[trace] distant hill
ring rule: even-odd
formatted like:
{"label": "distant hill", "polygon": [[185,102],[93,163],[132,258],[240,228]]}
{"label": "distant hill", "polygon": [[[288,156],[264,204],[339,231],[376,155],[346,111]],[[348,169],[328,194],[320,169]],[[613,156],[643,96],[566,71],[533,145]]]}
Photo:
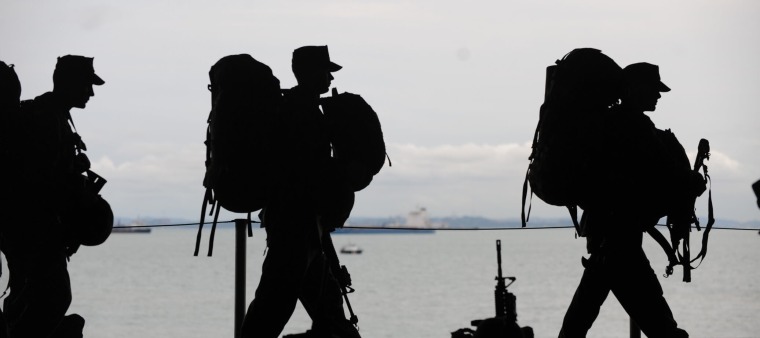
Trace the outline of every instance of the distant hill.
{"label": "distant hill", "polygon": [[[459,216],[455,217],[432,217],[431,221],[435,223],[443,223],[452,228],[517,228],[521,227],[521,221],[518,219],[493,219],[476,216]],[[350,217],[347,225],[364,225],[379,226],[404,222],[403,217]],[[531,218],[526,227],[571,227],[573,226],[570,216],[562,218]],[[756,220],[752,221],[742,222],[731,220],[720,219],[715,222],[714,227],[725,228],[754,229],[760,229],[760,221]],[[700,217],[700,223],[703,227],[706,223],[706,217]],[[664,225],[664,219],[660,221]]]}
{"label": "distant hill", "polygon": [[[429,220],[434,223],[442,223],[451,228],[517,228],[521,227],[521,221],[518,219],[492,219],[475,216],[459,216],[455,217],[433,217]],[[363,217],[350,217],[347,225],[375,226],[379,226],[397,223],[403,224],[404,220],[402,217],[387,217],[383,218]],[[568,218],[566,219],[531,219],[527,226],[531,227],[541,227],[572,226],[572,221]]]}
{"label": "distant hill", "polygon": [[182,218],[160,217],[115,217],[115,225],[125,226],[132,225],[138,223],[144,225],[170,225],[198,223],[198,220],[190,220]]}

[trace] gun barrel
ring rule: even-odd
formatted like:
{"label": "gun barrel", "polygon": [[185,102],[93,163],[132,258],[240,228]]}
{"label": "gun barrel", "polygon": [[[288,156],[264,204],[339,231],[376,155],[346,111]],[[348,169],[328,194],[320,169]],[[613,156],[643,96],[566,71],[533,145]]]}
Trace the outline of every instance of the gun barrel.
{"label": "gun barrel", "polygon": [[497,255],[498,273],[498,277],[496,277],[500,280],[503,280],[502,275],[502,268],[501,249],[501,242],[500,240],[496,240]]}

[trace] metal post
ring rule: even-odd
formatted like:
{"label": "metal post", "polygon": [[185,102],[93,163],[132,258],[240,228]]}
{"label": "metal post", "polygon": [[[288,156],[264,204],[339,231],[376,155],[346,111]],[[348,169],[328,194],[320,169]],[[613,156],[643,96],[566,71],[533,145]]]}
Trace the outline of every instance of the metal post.
{"label": "metal post", "polygon": [[235,328],[234,330],[235,338],[240,338],[242,335],[242,325],[245,314],[245,300],[246,266],[246,232],[248,224],[248,220],[244,219],[235,219],[235,284],[234,319]]}
{"label": "metal post", "polygon": [[629,318],[630,336],[630,338],[641,338],[641,333],[640,329],[636,323],[633,318]]}

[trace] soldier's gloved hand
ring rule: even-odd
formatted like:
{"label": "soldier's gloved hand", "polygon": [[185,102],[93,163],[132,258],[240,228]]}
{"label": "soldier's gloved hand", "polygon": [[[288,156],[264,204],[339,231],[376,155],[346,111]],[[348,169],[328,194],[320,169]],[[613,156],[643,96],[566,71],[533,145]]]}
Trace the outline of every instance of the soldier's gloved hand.
{"label": "soldier's gloved hand", "polygon": [[689,185],[692,196],[701,196],[706,190],[706,186],[707,182],[704,178],[700,173],[694,171],[690,171],[691,174],[689,178]]}
{"label": "soldier's gloved hand", "polygon": [[341,268],[339,272],[335,276],[338,281],[339,285],[343,286],[344,287],[348,287],[352,285],[352,283],[350,275],[345,265],[340,267]]}
{"label": "soldier's gloved hand", "polygon": [[83,173],[88,170],[90,169],[91,163],[85,153],[81,153],[77,154],[74,160],[73,167],[75,168],[73,168],[76,173]]}

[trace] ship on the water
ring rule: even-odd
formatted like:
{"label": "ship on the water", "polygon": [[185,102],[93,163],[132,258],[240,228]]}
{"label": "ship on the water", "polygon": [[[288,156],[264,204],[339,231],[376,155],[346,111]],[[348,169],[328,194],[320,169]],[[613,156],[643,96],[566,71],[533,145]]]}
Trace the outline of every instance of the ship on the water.
{"label": "ship on the water", "polygon": [[405,218],[403,223],[396,221],[378,225],[359,224],[357,225],[346,223],[343,228],[336,229],[332,234],[429,234],[434,233],[436,229],[448,227],[445,223],[436,222],[432,222],[425,207],[420,207],[415,210],[410,211]]}
{"label": "ship on the water", "polygon": [[148,227],[145,227],[143,222],[139,221],[134,221],[127,225],[122,224],[119,222],[115,224],[112,230],[112,233],[150,233],[152,229]]}

